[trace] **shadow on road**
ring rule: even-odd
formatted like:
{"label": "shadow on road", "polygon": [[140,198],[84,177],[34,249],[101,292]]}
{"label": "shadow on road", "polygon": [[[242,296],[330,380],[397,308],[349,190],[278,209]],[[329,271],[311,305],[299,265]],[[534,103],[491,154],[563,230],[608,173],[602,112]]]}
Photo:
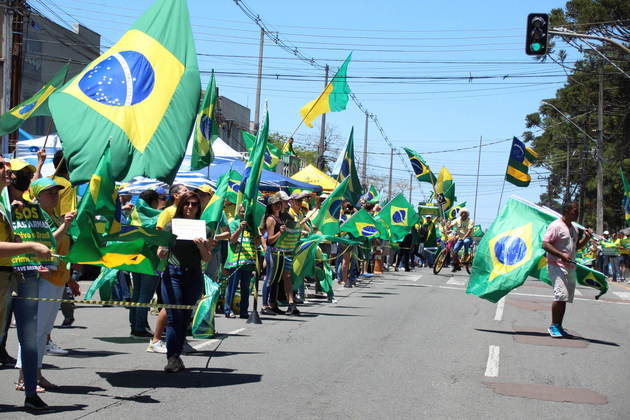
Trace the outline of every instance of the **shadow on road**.
{"label": "shadow on road", "polygon": [[98,387],[91,386],[71,385],[62,385],[57,389],[47,389],[47,393],[72,394],[87,394],[92,393],[101,392],[105,391],[105,389]]}
{"label": "shadow on road", "polygon": [[[480,329],[476,328],[475,330],[482,332],[486,332],[516,336],[544,337],[546,338],[550,336],[548,333],[536,331],[510,331],[500,330]],[[587,337],[577,337],[572,338],[562,339],[553,339],[556,340],[586,341],[587,343],[598,344],[609,346],[620,347],[620,345],[616,343],[602,340],[586,338]]]}
{"label": "shadow on road", "polygon": [[[77,404],[75,405],[59,406],[49,405],[49,409],[45,411],[41,412],[30,412],[33,415],[44,415],[58,413],[73,411],[78,411],[82,410],[88,406],[84,404]],[[29,412],[20,406],[15,406],[3,404],[0,404],[0,413],[21,412]]]}
{"label": "shadow on road", "polygon": [[92,337],[95,339],[110,343],[119,344],[145,343],[146,341],[147,340],[128,336],[124,336],[122,337]]}
{"label": "shadow on road", "polygon": [[166,373],[162,371],[150,370],[136,370],[116,372],[95,372],[108,382],[112,387],[133,388],[183,388],[206,387],[217,387],[259,382],[261,381],[262,375],[256,374],[242,374],[238,373],[226,372],[226,369],[191,369],[173,374]]}
{"label": "shadow on road", "polygon": [[399,293],[385,292],[362,292],[366,294],[377,295],[399,295]]}
{"label": "shadow on road", "polygon": [[276,317],[271,317],[261,316],[260,318],[263,322],[266,321],[270,321],[268,322],[275,321],[284,321],[301,322],[305,322],[307,321],[296,318]]}
{"label": "shadow on road", "polygon": [[363,295],[359,297],[366,298],[383,298],[383,296],[373,295]]}
{"label": "shadow on road", "polygon": [[103,357],[119,355],[124,354],[128,354],[130,353],[123,352],[109,351],[87,350],[68,349],[68,354],[64,357],[75,358],[82,358],[99,357]]}

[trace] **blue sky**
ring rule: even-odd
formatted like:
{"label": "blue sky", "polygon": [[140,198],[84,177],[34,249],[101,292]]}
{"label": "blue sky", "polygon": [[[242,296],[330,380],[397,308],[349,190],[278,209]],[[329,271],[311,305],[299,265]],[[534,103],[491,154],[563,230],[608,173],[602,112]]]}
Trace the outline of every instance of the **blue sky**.
{"label": "blue sky", "polygon": [[[295,1],[247,0],[246,4],[287,43],[299,48],[304,55],[336,69],[352,50],[353,59],[348,68],[351,89],[367,109],[376,116],[395,148],[410,147],[418,151],[436,173],[445,165],[453,173],[458,201],[466,201],[473,212],[479,137],[485,143],[504,141],[482,148],[477,220],[486,228],[495,217],[512,136],[520,136],[525,129],[524,116],[537,110],[541,100],[552,97],[567,79],[562,68],[554,63],[536,63],[524,53],[526,14],[564,6],[565,1],[456,1],[448,2],[406,1],[386,2],[349,0],[343,1],[320,0],[317,4]],[[254,111],[259,29],[232,0],[203,1],[189,0],[193,28],[201,71],[215,70],[221,94],[250,108]],[[269,102],[271,130],[289,135],[300,122],[298,111],[307,102],[317,97],[323,86],[323,72],[299,60],[266,39],[263,73],[270,75],[287,75],[263,80],[262,99]],[[153,0],[31,0],[32,6],[50,15],[52,9],[67,25],[78,22],[102,34],[102,46],[112,45]],[[346,111],[328,114],[327,121],[341,138],[335,149],[339,150],[354,125],[356,159],[360,164],[363,155],[364,115],[351,101]],[[389,148],[374,124],[370,123],[368,131],[368,174],[388,178]],[[527,189],[506,184],[504,199],[514,192],[535,202],[546,183],[543,170],[534,169],[532,184]],[[393,183],[404,184],[408,196],[410,166],[395,155]],[[319,129],[302,126],[295,136],[297,145],[313,144],[319,140]],[[413,180],[413,203],[430,194],[430,186]],[[569,61],[575,60],[576,54],[569,49]],[[493,78],[468,80],[470,76]],[[207,76],[202,74],[202,84],[207,84]]]}

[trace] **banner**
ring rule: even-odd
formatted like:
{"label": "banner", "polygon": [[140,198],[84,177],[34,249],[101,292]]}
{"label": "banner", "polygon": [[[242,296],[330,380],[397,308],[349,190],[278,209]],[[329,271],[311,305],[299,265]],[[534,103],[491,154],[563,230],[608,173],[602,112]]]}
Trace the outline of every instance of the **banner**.
{"label": "banner", "polygon": [[[38,205],[25,202],[22,207],[15,207],[12,211],[12,225],[13,233],[17,236],[24,242],[37,242],[42,244],[54,251],[56,244],[54,238],[47,222],[44,218],[41,210]],[[44,267],[52,270],[56,270],[59,263],[58,258],[53,257],[48,259],[40,258],[32,254],[21,254],[11,258],[11,264],[16,271],[35,271],[40,267]]]}

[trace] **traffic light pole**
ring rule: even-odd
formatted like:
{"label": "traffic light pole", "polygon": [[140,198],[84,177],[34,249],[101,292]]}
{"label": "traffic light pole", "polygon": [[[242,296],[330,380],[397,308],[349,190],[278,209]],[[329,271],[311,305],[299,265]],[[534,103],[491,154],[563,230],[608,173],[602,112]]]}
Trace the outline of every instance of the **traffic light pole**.
{"label": "traffic light pole", "polygon": [[599,235],[604,231],[603,221],[604,217],[603,212],[603,67],[600,66],[599,75],[598,109],[598,127],[597,150],[596,154],[597,156],[597,164],[596,181],[597,185],[596,192],[596,230]]}

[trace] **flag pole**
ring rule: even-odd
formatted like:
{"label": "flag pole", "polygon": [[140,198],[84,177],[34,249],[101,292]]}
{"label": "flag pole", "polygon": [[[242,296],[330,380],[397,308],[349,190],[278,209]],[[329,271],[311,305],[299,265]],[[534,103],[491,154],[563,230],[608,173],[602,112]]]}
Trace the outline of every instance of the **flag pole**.
{"label": "flag pole", "polygon": [[501,209],[501,204],[505,186],[506,181],[507,169],[509,167],[509,163],[511,154],[511,150],[510,148],[510,153],[508,156],[508,161],[506,165],[506,174],[504,175],[502,187],[499,201],[497,209],[497,216],[499,215],[500,207]]}
{"label": "flag pole", "polygon": [[319,101],[323,96],[327,89],[334,79],[334,76],[328,84],[327,84],[325,88],[318,97],[313,104],[309,110],[304,116],[301,120],[298,125],[292,133],[290,137],[291,138],[293,137],[302,125],[307,117],[308,117],[315,107]]}

